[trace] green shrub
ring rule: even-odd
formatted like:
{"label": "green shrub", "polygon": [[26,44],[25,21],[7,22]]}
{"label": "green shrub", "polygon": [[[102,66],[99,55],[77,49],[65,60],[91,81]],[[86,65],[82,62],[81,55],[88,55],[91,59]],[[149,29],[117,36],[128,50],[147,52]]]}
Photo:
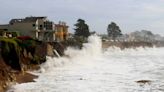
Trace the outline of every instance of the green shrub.
{"label": "green shrub", "polygon": [[3,60],[4,58],[5,63],[9,65],[14,69],[21,70],[20,61],[19,63],[20,59],[19,61],[20,51],[19,46],[15,40],[11,38],[0,38],[1,48],[1,53]]}

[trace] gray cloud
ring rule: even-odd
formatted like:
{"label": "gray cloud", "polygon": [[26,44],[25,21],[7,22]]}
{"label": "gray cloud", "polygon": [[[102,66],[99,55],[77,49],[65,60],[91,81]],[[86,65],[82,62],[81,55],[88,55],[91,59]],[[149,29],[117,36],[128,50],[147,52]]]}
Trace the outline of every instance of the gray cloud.
{"label": "gray cloud", "polygon": [[160,33],[164,36],[164,30],[163,32],[164,26],[163,27],[164,17],[164,7],[163,5],[164,1],[162,0],[109,0],[78,0],[11,0],[0,0],[1,4],[0,9],[1,12],[0,17],[0,23],[6,23],[12,18],[20,18],[28,16],[48,16],[49,19],[54,21],[57,22],[60,20],[66,21],[70,27],[70,29],[73,33],[73,24],[75,24],[77,19],[81,18],[85,19],[88,24],[90,25],[90,29],[93,31],[97,31],[99,33],[106,33],[106,28],[108,24],[112,21],[116,22],[120,27],[122,29],[123,33],[129,32],[137,30],[142,30],[142,29],[154,31],[152,32],[156,33]]}

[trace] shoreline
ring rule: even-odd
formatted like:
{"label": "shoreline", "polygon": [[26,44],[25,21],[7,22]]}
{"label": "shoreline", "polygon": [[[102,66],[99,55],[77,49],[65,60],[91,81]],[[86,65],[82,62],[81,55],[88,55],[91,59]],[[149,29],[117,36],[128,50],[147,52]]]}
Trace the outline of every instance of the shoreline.
{"label": "shoreline", "polygon": [[[38,76],[27,72],[27,71],[38,70],[39,68],[39,63],[38,65],[34,65],[34,66],[30,64],[31,65],[26,66],[29,68],[25,69],[25,73],[24,71],[11,72],[12,70],[10,72],[10,69],[8,69],[4,71],[7,76],[3,76],[3,74],[1,74],[2,80],[0,82],[2,81],[4,83],[1,83],[0,90],[0,92],[5,92],[11,88],[13,86],[11,85],[6,85],[9,84],[13,83],[14,86],[16,82],[17,83],[21,84],[21,83],[36,82],[33,80],[38,78]],[[123,49],[130,48],[145,47],[151,47],[149,48],[153,47],[153,44],[152,43],[142,42],[102,42],[102,48],[108,48],[114,46],[115,46],[123,50]],[[47,48],[51,48],[51,49],[48,49],[48,52],[52,51],[52,50],[51,44],[48,45],[51,45]],[[39,50],[36,50],[40,52],[41,51],[42,51],[41,49],[42,45],[40,45],[39,48]],[[7,68],[9,67],[5,65],[2,67]],[[2,64],[4,63],[3,59],[2,61],[1,59]],[[5,77],[9,77],[7,78],[6,79],[2,79]],[[62,48],[58,48],[59,51]],[[8,79],[9,78],[10,79],[8,82]],[[35,54],[38,55],[38,53]]]}
{"label": "shoreline", "polygon": [[39,76],[26,72],[24,74],[20,74],[16,76],[16,82],[20,84],[22,83],[35,82],[34,79],[37,79],[38,77]]}
{"label": "shoreline", "polygon": [[16,78],[14,82],[10,82],[10,85],[9,85],[5,88],[1,90],[0,88],[0,92],[7,92],[10,88],[18,83],[19,84],[33,82],[35,82],[34,78],[35,79],[39,78],[37,77],[39,76],[26,72],[22,73],[19,73],[15,75],[15,79]]}

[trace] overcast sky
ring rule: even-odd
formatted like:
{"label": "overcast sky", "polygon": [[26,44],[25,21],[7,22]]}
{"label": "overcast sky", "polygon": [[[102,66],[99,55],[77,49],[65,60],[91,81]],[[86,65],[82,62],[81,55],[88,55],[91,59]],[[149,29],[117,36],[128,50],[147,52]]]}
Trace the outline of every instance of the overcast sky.
{"label": "overcast sky", "polygon": [[127,33],[138,30],[142,30],[142,29],[151,31],[154,33],[158,33],[162,35],[164,35],[164,0],[0,0],[0,24],[8,23],[10,19],[15,18],[23,18],[27,16],[47,16],[49,20],[53,20],[57,24],[59,20],[64,21],[70,26],[69,29],[72,33],[73,32],[75,31],[73,29],[77,19],[80,18],[84,19],[89,26],[91,31],[95,31],[98,33],[106,33],[107,25],[113,21],[117,23],[120,27],[123,33]]}

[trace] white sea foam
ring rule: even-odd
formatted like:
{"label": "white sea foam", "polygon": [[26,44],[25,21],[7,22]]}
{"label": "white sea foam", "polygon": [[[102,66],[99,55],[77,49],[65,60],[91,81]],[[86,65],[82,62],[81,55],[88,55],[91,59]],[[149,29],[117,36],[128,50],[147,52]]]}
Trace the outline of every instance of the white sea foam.
{"label": "white sea foam", "polygon": [[[38,79],[36,79],[36,82],[30,83],[19,84],[12,87],[8,92],[65,92],[164,92],[164,78],[163,80],[164,72],[164,48],[142,48],[130,49],[120,50],[119,48],[113,47],[107,49],[102,52],[101,45],[101,41],[99,37],[95,36],[91,36],[88,41],[89,43],[84,44],[84,46],[81,50],[72,48],[68,48],[65,53],[67,57],[63,57],[55,58],[47,57],[47,62],[42,65],[41,64],[41,68]],[[150,80],[150,83],[142,84],[135,82],[141,80]]]}

